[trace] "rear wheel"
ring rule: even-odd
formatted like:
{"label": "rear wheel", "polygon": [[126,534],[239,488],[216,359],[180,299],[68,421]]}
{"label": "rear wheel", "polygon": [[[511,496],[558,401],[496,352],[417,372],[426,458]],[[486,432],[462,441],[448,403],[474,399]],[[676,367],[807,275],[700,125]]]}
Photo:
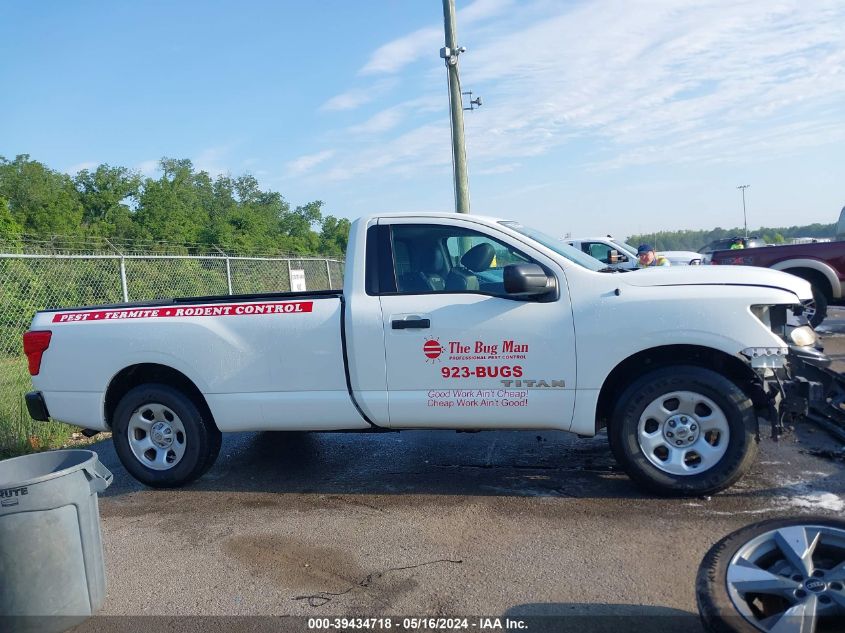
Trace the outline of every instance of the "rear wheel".
{"label": "rear wheel", "polygon": [[161,384],[145,384],[130,390],[120,401],[115,411],[112,426],[115,449],[124,466],[131,475],[146,485],[154,487],[178,487],[198,478],[212,466],[220,450],[222,435],[211,420],[206,418],[193,400],[183,393],[169,386]]}
{"label": "rear wheel", "polygon": [[656,493],[672,496],[694,496],[714,493],[735,483],[750,467],[756,454],[756,419],[751,401],[734,383],[712,370],[693,366],[674,366],[651,371],[631,384],[618,399],[608,432],[610,445],[616,459],[633,480]]}
{"label": "rear wheel", "polygon": [[827,315],[828,301],[825,293],[814,284],[812,285],[813,301],[804,304],[804,314],[811,326],[815,328],[823,322]]}
{"label": "rear wheel", "polygon": [[747,526],[725,537],[711,548],[699,567],[696,584],[696,595],[699,612],[706,630],[711,633],[804,632],[841,631],[845,615],[845,521],[823,517],[802,517],[764,521]]}

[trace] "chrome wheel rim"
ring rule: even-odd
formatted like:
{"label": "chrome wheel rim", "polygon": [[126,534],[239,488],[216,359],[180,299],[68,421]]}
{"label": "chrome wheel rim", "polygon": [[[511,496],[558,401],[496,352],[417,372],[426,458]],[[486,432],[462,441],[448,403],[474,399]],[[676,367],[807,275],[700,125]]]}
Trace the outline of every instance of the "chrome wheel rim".
{"label": "chrome wheel rim", "polygon": [[650,463],[660,470],[673,475],[689,476],[704,472],[715,466],[726,453],[731,438],[726,415],[716,403],[702,394],[690,391],[672,391],[654,399],[641,414],[638,426],[638,442],[640,449]]}
{"label": "chrome wheel rim", "polygon": [[137,460],[149,469],[160,471],[169,470],[177,465],[184,456],[186,445],[186,435],[184,425],[172,409],[160,403],[147,403],[138,408],[132,413],[127,430],[128,439],[131,451]]}
{"label": "chrome wheel rim", "polygon": [[733,557],[727,569],[727,586],[730,599],[739,613],[759,630],[768,633],[810,633],[816,631],[819,624],[841,622],[845,614],[845,530],[825,526],[807,525],[796,525],[769,531],[745,543]]}

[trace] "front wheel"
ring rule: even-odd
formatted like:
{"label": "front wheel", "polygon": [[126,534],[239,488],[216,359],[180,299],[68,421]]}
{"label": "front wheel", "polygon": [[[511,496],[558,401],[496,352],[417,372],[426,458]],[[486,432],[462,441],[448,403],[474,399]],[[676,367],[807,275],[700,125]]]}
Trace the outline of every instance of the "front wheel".
{"label": "front wheel", "polygon": [[651,371],[632,383],[618,399],[608,431],[611,449],[616,459],[634,481],[654,492],[669,496],[697,496],[715,493],[735,483],[750,468],[756,454],[756,416],[751,401],[732,381],[709,369],[692,366],[674,366]]}
{"label": "front wheel", "polygon": [[845,620],[845,521],[823,517],[809,517],[769,520],[746,526],[722,539],[711,548],[699,567],[696,583],[696,596],[699,613],[705,628],[710,633],[730,633],[840,631]]}
{"label": "front wheel", "polygon": [[191,398],[180,391],[164,384],[145,384],[130,390],[119,402],[112,421],[113,441],[118,456],[130,475],[148,486],[165,488],[181,486],[198,478],[213,465],[221,446],[221,434],[212,420],[206,418]]}

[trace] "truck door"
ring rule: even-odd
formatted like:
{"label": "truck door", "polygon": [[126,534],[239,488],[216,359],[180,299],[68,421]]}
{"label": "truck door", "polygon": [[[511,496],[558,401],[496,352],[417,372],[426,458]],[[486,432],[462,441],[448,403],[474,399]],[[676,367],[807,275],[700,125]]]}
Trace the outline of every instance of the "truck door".
{"label": "truck door", "polygon": [[[551,259],[503,233],[470,220],[402,219],[380,220],[383,241],[380,256],[392,259],[392,266],[380,266],[380,297],[384,326],[390,427],[474,428],[487,427],[514,428],[523,427],[568,429],[571,424],[576,387],[575,344],[571,305],[563,270]],[[503,272],[506,265],[526,262],[539,264],[556,279],[557,293],[541,300],[512,297],[504,291]]]}

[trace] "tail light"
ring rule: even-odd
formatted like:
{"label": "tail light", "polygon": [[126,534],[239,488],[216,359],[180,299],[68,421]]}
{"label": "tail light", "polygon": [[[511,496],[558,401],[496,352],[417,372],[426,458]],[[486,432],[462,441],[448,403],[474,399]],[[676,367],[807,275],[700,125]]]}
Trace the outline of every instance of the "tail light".
{"label": "tail light", "polygon": [[51,340],[52,332],[48,330],[46,331],[28,331],[23,336],[23,345],[24,351],[28,358],[29,371],[32,376],[39,375],[43,352],[48,349]]}

